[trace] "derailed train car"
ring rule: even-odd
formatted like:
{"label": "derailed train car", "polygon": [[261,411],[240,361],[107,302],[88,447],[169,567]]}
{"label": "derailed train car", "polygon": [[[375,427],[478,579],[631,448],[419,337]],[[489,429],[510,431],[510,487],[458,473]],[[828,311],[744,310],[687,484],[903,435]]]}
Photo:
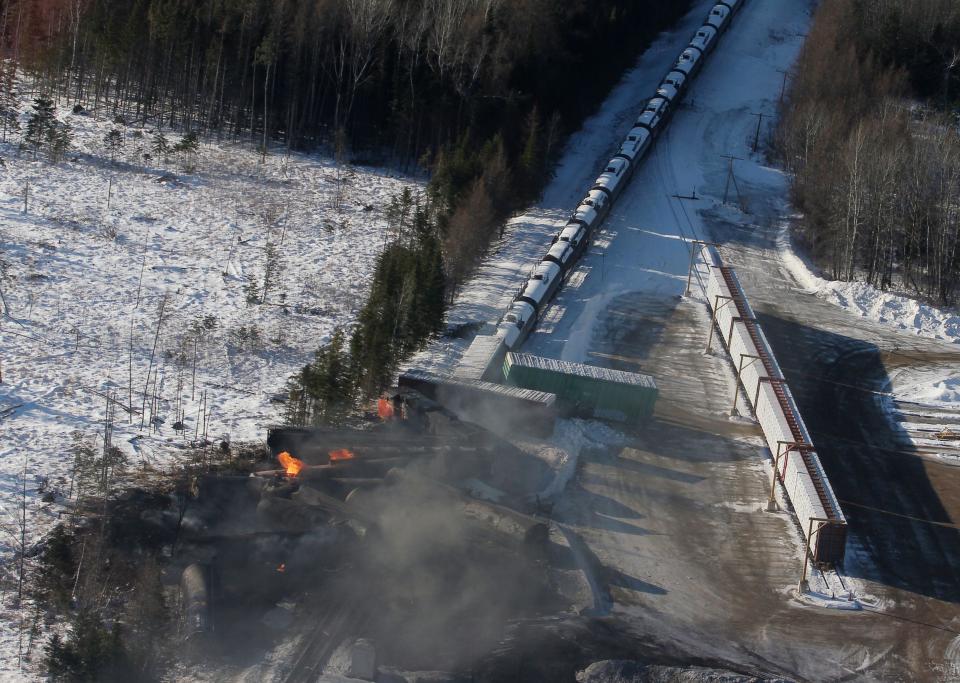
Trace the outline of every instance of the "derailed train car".
{"label": "derailed train car", "polygon": [[179,590],[181,613],[181,631],[184,641],[190,641],[201,639],[214,631],[211,604],[210,586],[211,570],[208,566],[195,563],[187,566],[182,573]]}

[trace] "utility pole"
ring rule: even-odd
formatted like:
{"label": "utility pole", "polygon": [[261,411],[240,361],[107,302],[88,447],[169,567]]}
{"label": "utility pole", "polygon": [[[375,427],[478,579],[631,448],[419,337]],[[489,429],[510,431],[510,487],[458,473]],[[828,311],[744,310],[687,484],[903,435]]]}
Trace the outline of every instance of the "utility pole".
{"label": "utility pole", "polygon": [[693,271],[697,252],[698,250],[702,250],[704,246],[710,246],[719,247],[719,244],[700,240],[694,240],[687,242],[691,246],[690,261],[688,269],[688,276],[684,296],[689,296]]}
{"label": "utility pole", "polygon": [[750,115],[758,117],[758,122],[755,135],[752,152],[757,153],[759,146],[759,140],[763,118],[766,115],[763,113],[753,113]]}
{"label": "utility pole", "polygon": [[725,205],[728,203],[729,187],[732,179],[734,186],[737,191],[738,199],[742,210],[743,207],[742,197],[734,173],[734,160],[742,160],[742,158],[729,155],[720,155],[724,158],[728,159],[728,173],[726,182],[723,202]]}
{"label": "utility pole", "polygon": [[29,190],[30,190],[29,182],[26,182],[24,189],[24,195],[23,214],[26,215],[28,214]]}
{"label": "utility pole", "polygon": [[785,89],[789,71],[783,70],[778,69],[777,71],[783,74],[783,78],[782,85],[779,98],[779,104],[782,106],[785,94]]}

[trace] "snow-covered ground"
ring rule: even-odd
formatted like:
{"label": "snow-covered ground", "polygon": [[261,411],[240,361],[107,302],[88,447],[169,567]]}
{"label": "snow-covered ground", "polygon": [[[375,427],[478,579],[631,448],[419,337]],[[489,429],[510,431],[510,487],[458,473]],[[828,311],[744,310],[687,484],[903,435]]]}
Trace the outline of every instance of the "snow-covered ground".
{"label": "snow-covered ground", "polygon": [[[28,494],[31,498],[34,539],[46,530],[56,508],[37,506],[34,477],[48,477],[56,486],[70,479],[72,434],[79,433],[100,445],[108,394],[117,400],[113,442],[127,454],[132,472],[170,467],[187,444],[206,429],[211,440],[264,440],[265,426],[281,417],[280,405],[270,401],[337,326],[351,325],[366,295],[375,260],[387,237],[386,205],[405,186],[417,191],[420,181],[357,168],[346,169],[343,184],[338,186],[336,165],[319,157],[275,152],[263,164],[251,144],[202,142],[195,171],[186,173],[174,157],[166,164],[143,159],[151,146],[151,133],[62,109],[57,114],[75,130],[75,146],[65,162],[54,165],[0,144],[0,253],[6,274],[1,283],[6,313],[0,320],[0,490],[7,502],[3,522],[10,522],[19,476],[28,457]],[[112,127],[124,132],[124,149],[112,164],[101,141]],[[0,563],[10,559],[10,539],[3,538]],[[265,298],[263,288],[267,268],[272,271]],[[339,187],[343,187],[341,208],[335,207]],[[179,407],[183,429],[175,430]],[[24,120],[31,102],[24,98]],[[141,408],[148,412],[141,428]],[[268,261],[268,242],[275,255]]]}
{"label": "snow-covered ground", "polygon": [[811,293],[861,317],[890,325],[907,334],[941,340],[953,343],[960,343],[960,312],[948,309],[941,309],[905,295],[882,291],[862,281],[841,281],[825,279],[816,274],[808,259],[793,248],[785,227],[780,240],[781,254],[791,273],[801,285]]}
{"label": "snow-covered ground", "polygon": [[899,395],[903,400],[930,405],[943,405],[960,403],[960,371],[952,371],[944,378],[939,372],[903,387]]}

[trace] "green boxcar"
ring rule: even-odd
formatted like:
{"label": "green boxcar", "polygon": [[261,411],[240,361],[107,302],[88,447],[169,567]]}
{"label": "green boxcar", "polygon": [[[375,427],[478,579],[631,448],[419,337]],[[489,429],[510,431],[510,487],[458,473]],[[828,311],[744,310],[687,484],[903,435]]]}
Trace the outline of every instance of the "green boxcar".
{"label": "green boxcar", "polygon": [[556,394],[561,402],[578,410],[597,417],[628,422],[637,422],[653,414],[658,393],[655,381],[649,376],[593,366],[539,357],[530,354],[508,353],[504,362],[504,375],[506,384]]}

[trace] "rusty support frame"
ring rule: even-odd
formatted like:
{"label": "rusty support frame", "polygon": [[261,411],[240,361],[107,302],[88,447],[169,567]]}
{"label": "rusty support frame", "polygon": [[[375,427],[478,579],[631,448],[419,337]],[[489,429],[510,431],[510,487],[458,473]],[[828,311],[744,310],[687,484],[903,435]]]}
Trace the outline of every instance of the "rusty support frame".
{"label": "rusty support frame", "polygon": [[[731,297],[723,295],[715,295],[715,299],[711,319],[711,323],[705,353],[709,353],[712,345],[714,329],[717,325],[717,315],[720,309],[736,301]],[[718,303],[722,299],[726,300],[722,306]]]}

